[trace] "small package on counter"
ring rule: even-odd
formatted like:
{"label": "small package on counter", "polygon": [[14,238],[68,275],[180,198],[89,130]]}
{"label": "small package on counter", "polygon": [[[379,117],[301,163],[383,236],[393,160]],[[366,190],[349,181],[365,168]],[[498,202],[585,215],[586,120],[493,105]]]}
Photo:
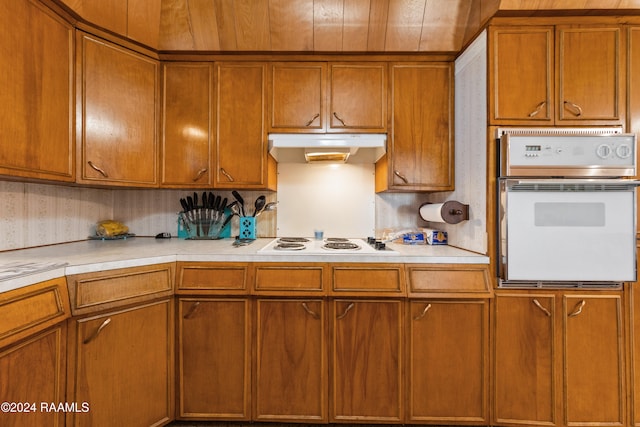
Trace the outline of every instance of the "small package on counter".
{"label": "small package on counter", "polygon": [[402,243],[408,245],[422,245],[426,244],[425,240],[425,236],[424,233],[420,232],[411,232],[409,233],[405,233],[402,238]]}
{"label": "small package on counter", "polygon": [[426,237],[427,244],[432,245],[448,245],[448,236],[446,231],[443,231],[432,229],[423,228],[425,229],[421,229]]}

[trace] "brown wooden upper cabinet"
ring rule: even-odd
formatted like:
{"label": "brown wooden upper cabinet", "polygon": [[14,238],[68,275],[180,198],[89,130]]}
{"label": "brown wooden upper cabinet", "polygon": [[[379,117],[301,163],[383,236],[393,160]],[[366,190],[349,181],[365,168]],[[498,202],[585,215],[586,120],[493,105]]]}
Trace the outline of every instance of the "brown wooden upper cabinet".
{"label": "brown wooden upper cabinet", "polygon": [[270,132],[306,132],[310,133],[339,132],[383,133],[387,130],[387,63],[361,63],[357,62],[341,63],[310,62],[283,62],[271,64],[271,73],[269,97],[271,108],[269,127]]}
{"label": "brown wooden upper cabinet", "polygon": [[433,62],[429,63],[393,63],[390,68],[391,80],[391,127],[387,144],[387,154],[376,163],[376,192],[385,191],[437,191],[454,190],[453,155],[454,98],[453,67],[451,62]]}
{"label": "brown wooden upper cabinet", "polygon": [[85,33],[77,32],[77,73],[76,132],[78,155],[78,172],[77,181],[83,183],[117,186],[152,187],[157,185],[157,150],[159,107],[159,61]]}
{"label": "brown wooden upper cabinet", "polygon": [[161,155],[161,173],[160,184],[164,187],[210,187],[212,183],[213,141],[212,137],[213,111],[213,63],[163,63],[163,101]]}
{"label": "brown wooden upper cabinet", "polygon": [[276,162],[267,152],[266,115],[266,88],[267,64],[250,62],[221,62],[215,64],[216,92],[216,153],[215,157],[216,167],[214,182],[215,188],[251,188],[276,190]]}
{"label": "brown wooden upper cabinet", "polygon": [[75,160],[73,130],[73,58],[74,46],[73,27],[44,6],[37,2],[14,1],[4,3],[0,15],[0,51],[4,53],[0,62],[3,90],[0,90],[0,174],[9,176],[74,182],[75,178]]}
{"label": "brown wooden upper cabinet", "polygon": [[494,26],[489,29],[490,119],[491,124],[554,125],[623,125],[625,120],[625,71],[622,44],[622,27],[614,25],[546,25],[536,26]]}

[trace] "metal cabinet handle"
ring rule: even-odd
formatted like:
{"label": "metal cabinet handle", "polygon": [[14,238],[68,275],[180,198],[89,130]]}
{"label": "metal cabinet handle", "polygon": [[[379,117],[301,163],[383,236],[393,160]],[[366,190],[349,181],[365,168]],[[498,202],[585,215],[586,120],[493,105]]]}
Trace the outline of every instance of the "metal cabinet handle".
{"label": "metal cabinet handle", "polygon": [[355,304],[355,303],[351,302],[346,308],[343,313],[337,316],[336,319],[339,320],[344,318],[350,310],[354,308]]}
{"label": "metal cabinet handle", "polygon": [[537,299],[533,299],[532,301],[546,316],[551,317],[551,314],[549,310],[548,310],[543,306],[541,304]]}
{"label": "metal cabinet handle", "polygon": [[304,125],[308,127],[309,126],[319,117],[320,117],[320,114],[319,113],[312,117],[308,122]]}
{"label": "metal cabinet handle", "polygon": [[198,307],[199,307],[200,303],[199,301],[193,303],[187,312],[183,317],[183,319],[187,319],[191,318]]}
{"label": "metal cabinet handle", "polygon": [[542,101],[535,107],[534,111],[531,112],[528,116],[531,118],[535,117],[538,113],[539,114],[541,110],[542,112],[542,108],[546,105],[546,101]]}
{"label": "metal cabinet handle", "polygon": [[336,112],[333,112],[333,116],[343,125],[341,126],[346,126],[346,124],[343,119],[342,119],[338,116]]}
{"label": "metal cabinet handle", "polygon": [[417,315],[412,319],[415,321],[417,321],[423,318],[431,308],[432,306],[431,304],[427,304],[421,312],[421,313]]}
{"label": "metal cabinet handle", "polygon": [[103,177],[108,178],[108,174],[102,169],[96,165],[91,161],[88,161],[88,165],[95,170],[100,173]]}
{"label": "metal cabinet handle", "polygon": [[303,309],[310,315],[315,319],[319,319],[320,317],[320,315],[309,308],[306,302],[303,302],[302,305]]}
{"label": "metal cabinet handle", "polygon": [[581,107],[573,102],[567,101],[565,99],[564,104],[565,106],[569,106],[568,110],[577,117],[581,116],[583,112]]}
{"label": "metal cabinet handle", "polygon": [[407,184],[409,183],[408,179],[397,170],[394,170],[394,175],[395,175],[401,179],[405,184]]}
{"label": "metal cabinet handle", "polygon": [[582,313],[582,311],[585,305],[586,305],[586,301],[584,300],[582,300],[576,307],[573,312],[568,315],[568,317],[573,317],[577,316]]}
{"label": "metal cabinet handle", "polygon": [[87,344],[96,338],[105,327],[111,322],[111,318],[106,318],[108,319],[104,320],[102,324],[98,327],[95,332],[83,341],[83,344]]}
{"label": "metal cabinet handle", "polygon": [[199,170],[196,175],[193,179],[193,182],[195,182],[199,180],[208,170],[207,168],[203,168]]}
{"label": "metal cabinet handle", "polygon": [[220,172],[231,182],[233,182],[235,181],[233,177],[228,173],[223,169],[225,168],[220,168]]}

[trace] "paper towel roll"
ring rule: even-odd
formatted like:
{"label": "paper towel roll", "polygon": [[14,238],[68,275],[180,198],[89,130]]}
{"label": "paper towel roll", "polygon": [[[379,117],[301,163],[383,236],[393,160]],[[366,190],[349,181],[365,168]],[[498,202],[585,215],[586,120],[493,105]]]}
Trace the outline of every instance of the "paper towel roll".
{"label": "paper towel roll", "polygon": [[426,221],[452,224],[456,224],[464,220],[468,220],[468,206],[456,201],[449,201],[442,203],[426,203],[420,206],[419,214]]}

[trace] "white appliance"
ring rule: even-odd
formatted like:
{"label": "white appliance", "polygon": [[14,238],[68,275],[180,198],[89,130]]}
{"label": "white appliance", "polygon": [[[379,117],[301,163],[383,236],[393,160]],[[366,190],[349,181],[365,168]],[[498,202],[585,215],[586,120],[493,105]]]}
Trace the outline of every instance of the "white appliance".
{"label": "white appliance", "polygon": [[314,163],[318,162],[347,163],[366,163],[373,164],[385,154],[387,134],[269,134],[269,153],[280,163]]}
{"label": "white appliance", "polygon": [[622,281],[636,281],[636,181],[631,179],[636,173],[636,135],[623,134],[620,129],[546,129],[499,129],[501,171],[499,179],[499,274],[501,287],[598,287],[619,286]]}

